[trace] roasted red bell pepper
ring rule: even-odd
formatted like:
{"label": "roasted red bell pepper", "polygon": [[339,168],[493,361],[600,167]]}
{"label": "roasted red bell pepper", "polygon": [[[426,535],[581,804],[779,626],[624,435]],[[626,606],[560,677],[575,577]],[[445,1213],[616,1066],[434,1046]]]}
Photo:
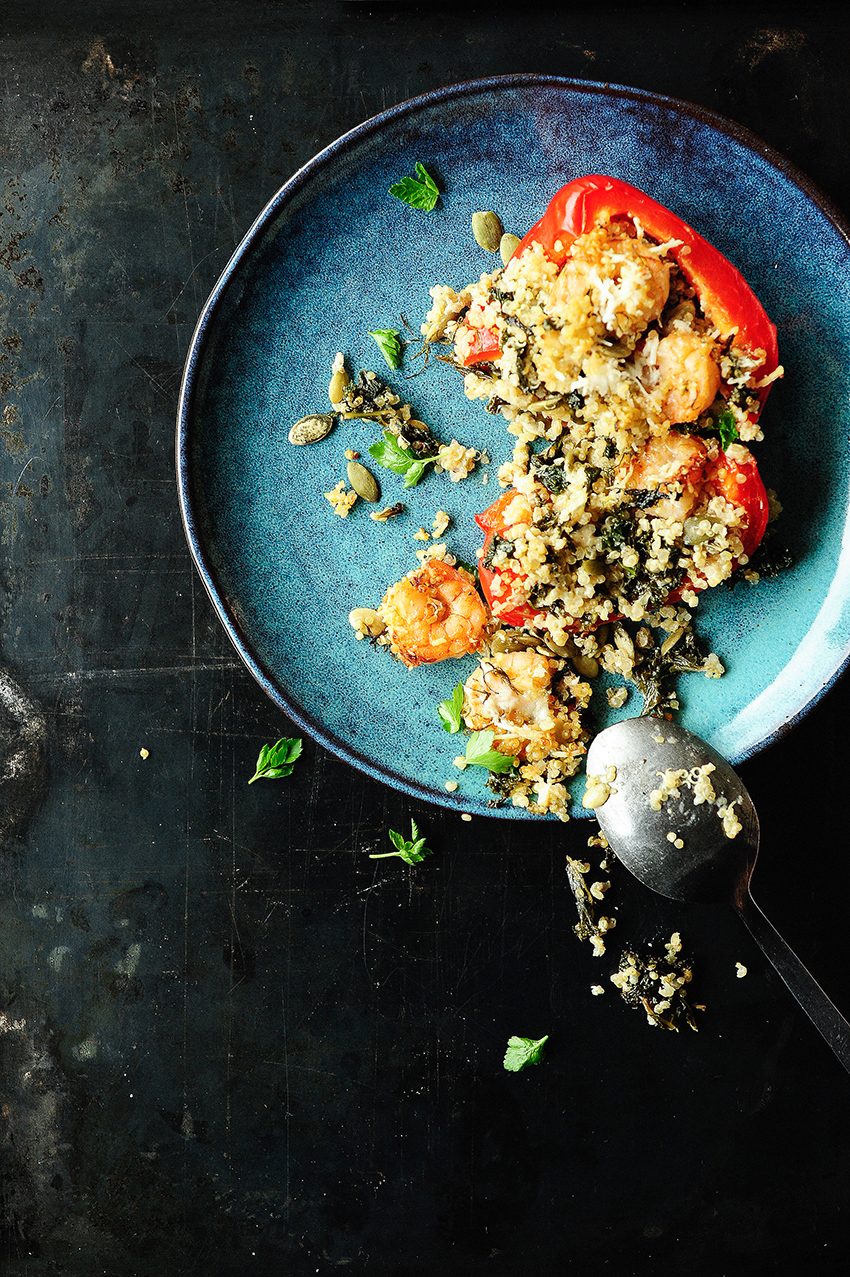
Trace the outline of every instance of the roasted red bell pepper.
{"label": "roasted red bell pepper", "polygon": [[501,611],[504,593],[511,590],[515,583],[524,579],[524,574],[506,565],[495,569],[487,565],[487,558],[494,539],[503,535],[506,530],[518,521],[507,518],[506,512],[519,495],[515,489],[509,489],[485,511],[475,516],[475,521],[485,533],[485,540],[479,555],[478,572],[482,590],[492,613],[505,625],[517,627],[532,623],[539,612],[528,603],[516,604]]}
{"label": "roasted red bell pepper", "polygon": [[[513,254],[518,257],[530,244],[537,242],[557,265],[564,264],[573,240],[590,230],[604,218],[637,220],[645,233],[658,242],[682,241],[669,251],[694,289],[705,313],[725,336],[736,329],[734,343],[750,351],[763,350],[766,354],[759,370],[759,378],[767,376],[778,367],[777,332],[757,297],[735,266],[691,226],[639,189],[615,178],[600,175],[581,177],[561,188],[551,201],[543,216],[527,233]],[[768,386],[758,393],[762,407],[767,394]]]}
{"label": "roasted red bell pepper", "polygon": [[750,455],[744,463],[731,460],[725,453],[719,453],[718,458],[705,469],[704,488],[742,509],[746,517],[746,527],[740,532],[745,555],[749,558],[761,542],[767,526],[769,517],[769,504],[766,490],[758,470],[755,459]]}
{"label": "roasted red bell pepper", "polygon": [[[490,361],[498,357],[500,353],[500,342],[498,330],[493,327],[477,326],[467,320],[466,327],[470,340],[469,348],[462,361],[463,366],[470,367],[478,363]],[[478,307],[479,312],[483,309]]]}
{"label": "roasted red bell pepper", "polygon": [[[745,555],[749,558],[761,542],[769,517],[768,498],[755,461],[751,456],[743,461],[735,461],[722,452],[706,467],[703,461],[698,462],[696,484],[705,496],[720,496],[741,509],[745,517],[745,525],[740,534]],[[519,494],[513,488],[505,493],[484,512],[475,516],[476,522],[485,533],[485,540],[479,555],[479,577],[485,598],[492,612],[503,624],[514,627],[534,624],[535,618],[544,614],[529,603],[515,603],[507,608],[503,607],[505,597],[524,581],[524,574],[509,564],[495,568],[487,565],[488,552],[495,538],[503,535],[508,528],[520,521],[507,513]],[[706,588],[688,580],[670,595],[670,602],[676,602],[685,590]],[[578,620],[573,628],[585,629]],[[618,615],[611,615],[610,620],[618,620]]]}

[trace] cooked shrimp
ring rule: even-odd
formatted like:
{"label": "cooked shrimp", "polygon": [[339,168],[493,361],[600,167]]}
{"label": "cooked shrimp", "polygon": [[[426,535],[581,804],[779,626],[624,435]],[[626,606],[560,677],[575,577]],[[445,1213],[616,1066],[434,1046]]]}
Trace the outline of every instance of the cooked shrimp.
{"label": "cooked shrimp", "polygon": [[379,610],[386,625],[392,649],[408,667],[461,656],[476,651],[481,646],[488,623],[488,613],[468,573],[437,559],[431,559],[387,590]]}
{"label": "cooked shrimp", "polygon": [[524,760],[543,757],[574,738],[574,727],[566,705],[560,704],[552,693],[552,679],[560,664],[534,651],[499,653],[483,659],[464,685],[464,722],[474,730],[490,729],[494,734],[494,746],[502,752]]}
{"label": "cooked shrimp", "polygon": [[696,333],[688,331],[675,331],[658,342],[657,355],[663,411],[668,420],[674,423],[694,422],[713,402],[721,384],[720,370],[713,356],[713,343]]}
{"label": "cooked shrimp", "polygon": [[590,234],[575,242],[572,253],[563,266],[553,289],[552,297],[556,305],[566,305],[587,294],[591,295],[594,310],[599,314],[608,330],[621,336],[642,331],[650,323],[659,318],[668,299],[670,286],[670,266],[648,250],[645,241],[624,236],[608,241],[601,247],[597,234]]}
{"label": "cooked shrimp", "polygon": [[707,449],[700,438],[670,430],[666,435],[650,438],[642,453],[623,468],[622,485],[626,489],[651,491],[658,488],[662,496],[648,511],[672,519],[683,521],[699,501],[704,470],[708,457]]}

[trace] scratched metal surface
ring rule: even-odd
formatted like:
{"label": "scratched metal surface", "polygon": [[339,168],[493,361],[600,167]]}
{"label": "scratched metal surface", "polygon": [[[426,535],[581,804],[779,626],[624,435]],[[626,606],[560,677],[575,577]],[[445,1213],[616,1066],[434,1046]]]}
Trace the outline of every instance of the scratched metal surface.
{"label": "scratched metal surface", "polygon": [[[563,856],[584,854],[588,827],[460,821],[369,781],[310,743],[289,781],[246,786],[259,746],[288,729],[233,655],[191,567],[177,512],[172,455],[177,387],[193,324],[228,255],[270,195],[315,151],[381,108],[442,84],[488,75],[530,70],[628,84],[696,101],[749,127],[797,164],[850,214],[848,20],[838,6],[701,8],[677,4],[552,15],[552,9],[321,3],[30,4],[0,14],[0,1259],[12,1277],[155,1274],[512,1272],[532,1264],[617,1273],[844,1272],[850,1252],[850,1082],[729,911],[677,907],[616,879],[619,924],[638,945],[680,928],[696,960],[699,991],[708,1008],[699,1035],[659,1034],[613,997],[588,993],[609,969],[575,938]],[[846,790],[848,686],[845,680],[791,736],[742,769],[764,823],[755,896],[846,1012],[848,848],[841,803]],[[414,816],[437,853],[418,870],[367,856]],[[508,1035],[552,1035],[545,1063],[516,1077],[500,1068]]]}

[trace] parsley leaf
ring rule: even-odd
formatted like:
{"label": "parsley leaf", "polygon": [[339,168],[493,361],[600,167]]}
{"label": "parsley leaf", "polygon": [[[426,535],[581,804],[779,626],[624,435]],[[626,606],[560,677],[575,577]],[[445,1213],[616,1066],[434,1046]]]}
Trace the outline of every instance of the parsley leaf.
{"label": "parsley leaf", "polygon": [[435,458],[417,459],[411,450],[401,445],[393,433],[385,431],[383,439],[369,448],[370,455],[383,467],[405,477],[404,487],[408,488],[417,484],[425,473],[427,467]]}
{"label": "parsley leaf", "polygon": [[390,330],[376,330],[368,333],[375,341],[382,353],[389,367],[394,370],[398,369],[401,365],[403,347],[398,330]]}
{"label": "parsley leaf", "polygon": [[272,746],[264,745],[261,750],[257,761],[255,774],[249,779],[249,784],[259,779],[272,779],[288,776],[292,771],[295,763],[302,751],[302,739],[293,739],[281,738]]}
{"label": "parsley leaf", "polygon": [[538,1040],[528,1038],[513,1036],[509,1038],[507,1049],[504,1059],[504,1068],[509,1071],[517,1072],[540,1061],[544,1044],[548,1041],[548,1035]]}
{"label": "parsley leaf", "polygon": [[419,829],[415,821],[411,819],[411,839],[407,840],[397,831],[389,830],[388,835],[396,850],[390,852],[370,854],[370,858],[383,858],[398,856],[408,864],[413,865],[424,860],[425,856],[433,854],[432,850],[425,845],[426,841],[425,837],[420,835]]}
{"label": "parsley leaf", "polygon": [[440,702],[437,708],[438,713],[443,724],[443,730],[454,734],[459,732],[463,726],[463,719],[462,714],[464,698],[464,691],[463,684],[459,682],[450,699]]}
{"label": "parsley leaf", "polygon": [[728,409],[715,418],[715,426],[720,437],[721,445],[724,450],[732,443],[739,439],[739,435],[734,414]]}
{"label": "parsley leaf", "polygon": [[439,191],[435,181],[420,162],[416,162],[415,167],[419,181],[411,177],[405,177],[389,188],[389,193],[403,202],[414,208],[424,211],[432,211],[436,204],[439,196]]}
{"label": "parsley leaf", "polygon": [[494,737],[493,730],[474,731],[467,742],[465,757],[468,764],[482,766],[493,772],[507,772],[515,766],[515,759],[492,748]]}

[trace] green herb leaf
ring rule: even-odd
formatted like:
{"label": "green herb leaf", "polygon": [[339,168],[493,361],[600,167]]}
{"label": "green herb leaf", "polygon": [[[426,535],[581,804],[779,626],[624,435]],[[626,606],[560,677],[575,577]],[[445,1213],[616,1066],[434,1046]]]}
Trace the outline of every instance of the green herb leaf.
{"label": "green herb leaf", "polygon": [[436,204],[439,196],[439,190],[434,180],[421,163],[417,162],[415,168],[419,180],[409,177],[405,177],[389,188],[389,193],[398,199],[414,208],[424,211],[432,211]]}
{"label": "green herb leaf", "polygon": [[520,1071],[527,1067],[540,1061],[544,1044],[548,1041],[548,1035],[538,1040],[528,1038],[513,1036],[509,1038],[507,1049],[504,1059],[504,1068],[509,1071]]}
{"label": "green herb leaf", "polygon": [[442,721],[444,730],[453,734],[458,733],[463,728],[463,719],[462,715],[464,698],[464,691],[463,684],[458,684],[450,699],[440,702],[437,708],[438,713]]}
{"label": "green herb leaf", "polygon": [[515,759],[492,748],[494,737],[493,731],[489,729],[472,733],[467,743],[465,755],[467,763],[484,767],[491,771],[499,773],[510,771],[515,765]]}
{"label": "green herb leaf", "polygon": [[396,850],[391,852],[370,854],[370,858],[384,858],[398,856],[408,864],[413,865],[423,861],[425,856],[433,854],[432,850],[426,846],[426,839],[421,834],[415,821],[411,819],[411,839],[406,839],[397,831],[389,830],[388,835]]}
{"label": "green herb leaf", "polygon": [[257,762],[255,774],[248,783],[252,783],[259,779],[272,779],[288,776],[292,771],[295,763],[302,751],[302,740],[297,738],[293,739],[281,738],[273,746],[265,745],[261,749]]}
{"label": "green herb leaf", "polygon": [[401,366],[403,346],[400,337],[400,332],[396,330],[375,330],[367,334],[373,338],[381,351],[389,367],[395,370]]}
{"label": "green herb leaf", "polygon": [[383,439],[369,448],[370,455],[383,467],[405,477],[404,487],[408,488],[418,483],[426,472],[427,466],[433,462],[433,458],[417,459],[411,450],[401,445],[393,433],[385,431]]}
{"label": "green herb leaf", "polygon": [[721,445],[724,450],[732,443],[739,439],[739,434],[734,415],[731,410],[727,409],[715,419],[716,428],[720,437]]}

